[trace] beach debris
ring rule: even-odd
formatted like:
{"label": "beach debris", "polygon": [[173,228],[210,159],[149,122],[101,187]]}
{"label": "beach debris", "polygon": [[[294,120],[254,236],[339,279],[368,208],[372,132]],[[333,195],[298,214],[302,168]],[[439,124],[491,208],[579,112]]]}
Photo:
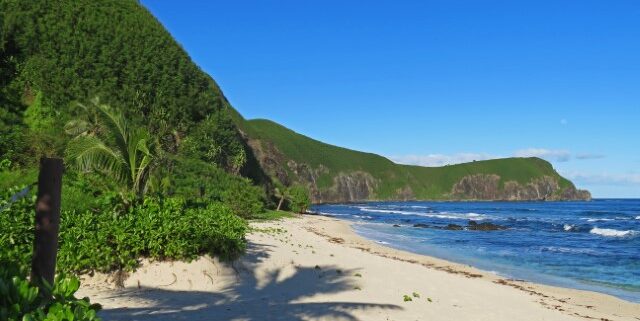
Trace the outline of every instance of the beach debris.
{"label": "beach debris", "polygon": [[339,244],[343,244],[345,242],[344,239],[337,237],[333,237],[329,239],[329,242]]}
{"label": "beach debris", "polygon": [[319,265],[315,265],[314,269],[319,270],[321,269]]}

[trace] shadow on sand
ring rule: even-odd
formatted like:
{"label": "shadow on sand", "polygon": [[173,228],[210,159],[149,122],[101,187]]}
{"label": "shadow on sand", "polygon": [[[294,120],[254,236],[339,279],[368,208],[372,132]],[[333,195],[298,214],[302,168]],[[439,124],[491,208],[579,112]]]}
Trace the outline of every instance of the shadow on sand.
{"label": "shadow on sand", "polygon": [[152,303],[149,307],[106,309],[99,314],[105,320],[238,320],[247,321],[270,320],[304,320],[315,319],[338,320],[356,320],[352,311],[366,309],[397,310],[402,308],[395,305],[356,302],[340,302],[304,303],[299,300],[317,295],[337,293],[347,291],[354,291],[356,286],[352,276],[355,271],[343,270],[336,266],[319,266],[319,268],[293,267],[293,273],[287,273],[288,277],[281,277],[282,270],[273,270],[260,276],[256,275],[256,266],[269,257],[270,250],[266,245],[251,243],[246,255],[233,265],[237,272],[237,282],[217,292],[175,291],[145,288],[132,290],[123,290],[112,296],[121,299],[140,299]]}

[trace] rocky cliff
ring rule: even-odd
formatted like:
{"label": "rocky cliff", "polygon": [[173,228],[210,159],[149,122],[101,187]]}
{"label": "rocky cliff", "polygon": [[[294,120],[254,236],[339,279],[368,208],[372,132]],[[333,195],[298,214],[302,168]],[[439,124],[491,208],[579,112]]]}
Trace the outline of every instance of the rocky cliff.
{"label": "rocky cliff", "polygon": [[572,183],[558,174],[550,163],[539,158],[511,158],[482,161],[439,167],[427,167],[400,165],[378,155],[351,150],[323,143],[296,133],[280,125],[267,120],[245,121],[238,116],[237,120],[247,143],[251,148],[264,172],[275,182],[286,186],[301,185],[308,188],[313,203],[336,203],[381,200],[484,200],[529,201],[590,200],[589,192],[576,189]]}
{"label": "rocky cliff", "polygon": [[493,174],[476,174],[466,176],[454,185],[452,189],[451,194],[454,199],[475,200],[494,200],[517,201],[533,200],[538,201],[575,200],[590,200],[591,196],[589,192],[584,190],[579,190],[572,186],[561,188],[557,179],[546,175],[535,179],[525,184],[521,184],[515,181],[506,181],[501,185],[501,179],[499,175]]}

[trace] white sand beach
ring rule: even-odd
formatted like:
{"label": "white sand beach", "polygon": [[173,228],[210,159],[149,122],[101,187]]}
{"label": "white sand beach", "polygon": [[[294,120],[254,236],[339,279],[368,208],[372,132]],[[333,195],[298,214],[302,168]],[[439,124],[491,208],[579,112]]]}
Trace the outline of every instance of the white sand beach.
{"label": "white sand beach", "polygon": [[[355,234],[347,222],[328,217],[306,215],[296,218],[250,224],[255,230],[247,236],[249,249],[243,258],[231,264],[205,257],[191,263],[175,262],[144,262],[141,268],[127,277],[122,288],[115,287],[112,276],[103,275],[85,276],[78,297],[89,296],[93,301],[103,305],[102,316],[104,320],[315,320],[518,320],[613,320],[640,321],[640,305],[602,294],[554,287],[507,279],[463,265],[388,248],[362,238]],[[405,301],[405,295],[412,301]]]}

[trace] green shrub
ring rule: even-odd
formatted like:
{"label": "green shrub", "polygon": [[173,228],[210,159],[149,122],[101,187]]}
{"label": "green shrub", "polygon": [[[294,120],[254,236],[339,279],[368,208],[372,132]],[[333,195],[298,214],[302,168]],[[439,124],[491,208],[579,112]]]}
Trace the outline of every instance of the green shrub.
{"label": "green shrub", "polygon": [[302,186],[293,186],[288,189],[289,199],[289,207],[291,211],[298,213],[303,213],[307,211],[310,206],[310,199],[308,190]]}
{"label": "green shrub", "polygon": [[70,271],[86,271],[90,270],[107,271],[118,269],[130,270],[136,267],[141,256],[159,260],[191,260],[202,254],[216,255],[226,259],[234,258],[243,252],[245,245],[244,234],[248,225],[242,219],[234,215],[229,208],[219,203],[212,203],[205,207],[188,208],[182,199],[176,198],[159,199],[155,198],[146,198],[143,203],[133,207],[126,213],[115,215],[111,213],[96,214],[88,212],[82,213],[66,212],[63,218],[60,235],[59,265]]}
{"label": "green shrub", "polygon": [[264,212],[264,191],[261,187],[253,186],[247,179],[242,181],[238,181],[232,182],[222,194],[222,201],[230,207],[234,212],[236,214],[244,218],[250,218],[260,213]]}
{"label": "green shrub", "polygon": [[245,178],[230,174],[219,168],[202,161],[182,157],[174,160],[175,167],[172,173],[169,174],[172,180],[173,189],[172,194],[190,200],[197,200],[202,203],[217,202],[222,202],[230,207],[236,215],[246,218],[251,218],[264,212],[264,205],[266,198],[265,191],[261,188],[253,185],[251,181]]}
{"label": "green shrub", "polygon": [[[160,260],[164,259],[189,260],[203,254],[217,255],[225,259],[232,259],[242,253],[246,244],[244,237],[247,227],[246,222],[234,214],[230,208],[220,202],[214,202],[204,206],[187,206],[186,202],[180,198],[155,198],[147,197],[142,203],[132,206],[124,212],[120,213],[108,210],[96,212],[90,211],[62,211],[59,239],[58,270],[63,272],[110,271],[119,269],[132,270],[138,265],[138,260],[143,257]],[[29,262],[33,240],[34,212],[35,196],[30,196],[12,205],[0,213],[0,252],[16,261]],[[19,189],[10,189],[0,197],[0,206],[5,205],[6,200]]]}
{"label": "green shrub", "polygon": [[27,280],[27,270],[24,265],[10,259],[0,252],[0,320],[34,320],[60,321],[67,320],[90,321],[99,319],[95,313],[100,309],[99,305],[91,304],[88,298],[78,299],[74,296],[80,285],[79,280],[75,277],[57,276],[49,295],[40,293],[39,289]]}

